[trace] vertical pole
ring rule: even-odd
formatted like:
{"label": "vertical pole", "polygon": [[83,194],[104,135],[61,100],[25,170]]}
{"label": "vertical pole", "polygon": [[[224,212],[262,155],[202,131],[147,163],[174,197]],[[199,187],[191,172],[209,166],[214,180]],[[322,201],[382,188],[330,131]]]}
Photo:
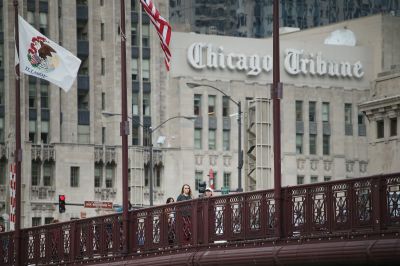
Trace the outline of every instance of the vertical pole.
{"label": "vertical pole", "polygon": [[273,118],[274,160],[274,189],[275,211],[275,232],[276,236],[280,238],[282,235],[282,215],[281,176],[281,136],[280,105],[281,86],[280,81],[280,66],[279,59],[280,61],[279,38],[279,0],[274,0],[273,9],[273,81],[272,88],[273,110]]}
{"label": "vertical pole", "polygon": [[147,131],[148,133],[148,137],[150,144],[150,164],[149,189],[149,202],[150,206],[153,206],[153,166],[154,168],[153,161],[153,150],[152,133],[154,132],[152,132],[149,127]]}
{"label": "vertical pole", "polygon": [[[16,209],[15,232],[15,243],[16,265],[22,265],[21,254],[21,231],[20,233],[21,225],[21,164],[22,160],[21,139],[21,129],[20,106],[20,74],[19,63],[15,68],[16,73],[15,86],[15,113],[16,117],[15,124],[15,138],[16,146],[14,154],[14,159],[16,166],[16,196],[15,194],[16,202]],[[15,21],[14,19],[15,27],[15,43],[18,54],[19,52],[19,36],[18,13],[18,0],[14,0],[14,11]]]}
{"label": "vertical pole", "polygon": [[122,149],[122,198],[123,212],[122,216],[123,224],[123,253],[129,253],[129,237],[128,210],[129,206],[128,201],[128,144],[129,126],[129,122],[127,116],[127,97],[126,74],[126,47],[125,24],[125,0],[120,0],[120,8],[121,18],[120,25],[121,47],[121,112],[122,116],[121,127]]}
{"label": "vertical pole", "polygon": [[243,162],[242,153],[242,137],[241,135],[242,131],[241,126],[242,128],[241,117],[242,113],[241,108],[241,101],[239,101],[238,104],[238,187],[237,191],[240,192],[244,191],[243,190],[242,185],[242,178],[241,178]]}

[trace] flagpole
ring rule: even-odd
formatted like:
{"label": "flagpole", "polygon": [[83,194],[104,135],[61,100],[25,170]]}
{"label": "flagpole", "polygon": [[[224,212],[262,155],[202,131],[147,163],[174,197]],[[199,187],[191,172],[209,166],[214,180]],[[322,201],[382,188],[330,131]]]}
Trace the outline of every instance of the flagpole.
{"label": "flagpole", "polygon": [[[22,159],[21,138],[20,98],[20,74],[19,63],[15,67],[16,78],[15,81],[15,113],[16,117],[15,122],[15,138],[16,146],[14,154],[14,159],[16,166],[16,194],[15,196],[16,202],[15,236],[15,259],[16,265],[21,265],[21,236],[20,232],[21,224],[21,163]],[[19,37],[18,14],[18,0],[14,0],[15,32],[15,42],[17,53],[19,55]]]}
{"label": "flagpole", "polygon": [[123,253],[126,254],[130,251],[129,248],[129,242],[128,206],[129,208],[128,199],[128,144],[129,126],[129,122],[127,118],[127,103],[126,60],[126,46],[125,23],[125,0],[120,0],[120,8],[121,18],[120,25],[121,47],[121,116],[122,114],[121,121],[120,130],[122,141],[122,199],[123,211],[122,215],[123,225]]}

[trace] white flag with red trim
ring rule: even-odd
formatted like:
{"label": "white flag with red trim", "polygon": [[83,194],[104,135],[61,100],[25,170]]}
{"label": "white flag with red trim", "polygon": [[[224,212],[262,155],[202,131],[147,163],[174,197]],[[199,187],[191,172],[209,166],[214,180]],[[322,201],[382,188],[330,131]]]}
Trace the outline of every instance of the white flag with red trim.
{"label": "white flag with red trim", "polygon": [[46,80],[60,87],[68,92],[76,78],[81,62],[82,61],[70,52],[49,39],[34,28],[19,15],[19,50],[20,72]]}
{"label": "white flag with red trim", "polygon": [[161,47],[164,52],[165,56],[165,62],[167,69],[168,71],[170,67],[170,65],[171,54],[169,48],[169,47],[172,29],[169,23],[162,17],[161,17],[159,12],[154,5],[152,1],[153,0],[140,0],[141,3],[145,11],[149,16],[158,33],[160,40]]}

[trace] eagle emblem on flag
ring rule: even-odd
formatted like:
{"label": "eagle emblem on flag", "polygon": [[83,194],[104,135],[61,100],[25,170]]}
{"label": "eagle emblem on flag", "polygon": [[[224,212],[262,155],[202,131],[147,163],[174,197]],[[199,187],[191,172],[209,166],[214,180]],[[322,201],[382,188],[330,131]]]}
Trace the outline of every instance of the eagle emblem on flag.
{"label": "eagle emblem on flag", "polygon": [[28,52],[27,56],[30,63],[32,67],[39,69],[44,72],[47,73],[54,71],[60,63],[60,60],[55,49],[52,48],[50,42],[45,38],[41,36],[37,36],[32,38]]}

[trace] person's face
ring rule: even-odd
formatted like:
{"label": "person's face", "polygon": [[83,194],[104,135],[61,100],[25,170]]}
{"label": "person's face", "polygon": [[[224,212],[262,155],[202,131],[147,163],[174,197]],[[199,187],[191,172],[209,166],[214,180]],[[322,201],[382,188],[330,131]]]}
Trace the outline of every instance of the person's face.
{"label": "person's face", "polygon": [[183,190],[184,194],[188,195],[190,191],[190,187],[185,185]]}
{"label": "person's face", "polygon": [[174,199],[170,199],[168,203],[174,203]]}
{"label": "person's face", "polygon": [[205,193],[205,197],[211,197],[212,196],[212,192],[208,190],[206,190]]}

